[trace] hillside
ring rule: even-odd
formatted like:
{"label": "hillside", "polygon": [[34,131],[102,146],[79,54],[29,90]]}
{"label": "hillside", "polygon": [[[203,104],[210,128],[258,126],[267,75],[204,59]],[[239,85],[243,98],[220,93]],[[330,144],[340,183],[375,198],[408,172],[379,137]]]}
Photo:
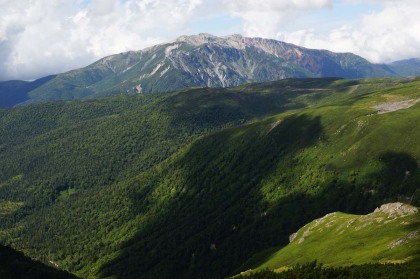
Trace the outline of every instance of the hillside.
{"label": "hillside", "polygon": [[174,91],[193,86],[220,87],[229,87],[251,82],[260,82],[271,81],[288,78],[309,77],[330,77],[355,78],[411,76],[419,73],[420,66],[410,60],[397,62],[391,65],[379,64],[373,64],[361,57],[350,53],[335,53],[325,50],[309,49],[279,41],[259,38],[250,38],[234,35],[223,37],[218,37],[208,34],[200,34],[191,36],[182,36],[173,41],[157,45],[141,50],[122,53],[106,57],[86,67],[60,74],[42,86],[32,89],[24,99],[17,99],[13,105],[20,103],[31,103],[50,100],[64,100],[93,98],[117,94],[138,93],[152,93]]}
{"label": "hillside", "polygon": [[33,90],[54,78],[56,76],[47,76],[31,82],[27,81],[21,81],[17,80],[13,81],[6,81],[0,82],[0,108],[14,107],[13,106],[26,101],[30,98],[28,94]]}
{"label": "hillside", "polygon": [[245,272],[231,278],[240,279],[283,279],[306,278],[313,278],[334,279],[338,278],[345,279],[351,279],[355,278],[360,279],[369,279],[373,278],[390,279],[397,279],[418,278],[420,273],[420,269],[419,265],[415,263],[393,264],[370,264],[356,265],[341,267],[327,267],[315,261],[301,265],[299,264],[281,271],[274,271],[269,269],[265,269],[253,272]]}
{"label": "hillside", "polygon": [[195,88],[172,93],[144,95],[125,95],[95,100],[44,103],[0,111],[0,241],[44,262],[51,261],[83,278],[219,278],[233,274],[253,255],[270,247],[286,245],[289,235],[311,220],[335,211],[364,215],[385,202],[403,201],[419,206],[419,137],[419,79],[377,79],[355,80],[329,79],[292,79],[266,83],[247,84],[233,88]]}
{"label": "hillside", "polygon": [[5,279],[21,279],[25,278],[30,279],[74,279],[78,278],[64,271],[58,270],[50,266],[47,266],[39,262],[33,260],[14,250],[9,247],[7,247],[0,245],[0,278]]}
{"label": "hillside", "polygon": [[417,208],[400,203],[393,203],[383,205],[370,214],[364,215],[355,215],[336,212],[328,214],[307,224],[289,237],[290,244],[276,252],[258,261],[265,261],[257,266],[256,270],[268,268],[272,270],[280,270],[286,267],[310,262],[316,260],[327,266],[344,266],[380,263],[403,263],[413,261],[420,262],[420,216]]}

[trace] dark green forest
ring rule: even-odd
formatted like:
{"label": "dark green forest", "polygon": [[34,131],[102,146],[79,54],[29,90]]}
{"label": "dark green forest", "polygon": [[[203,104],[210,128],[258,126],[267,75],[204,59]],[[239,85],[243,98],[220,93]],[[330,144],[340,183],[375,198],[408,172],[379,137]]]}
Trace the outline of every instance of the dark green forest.
{"label": "dark green forest", "polygon": [[5,279],[72,279],[76,279],[77,277],[65,271],[58,270],[50,266],[45,265],[39,262],[33,260],[25,256],[21,253],[14,250],[12,248],[0,245],[0,278]]}
{"label": "dark green forest", "polygon": [[262,250],[287,244],[289,235],[308,222],[330,212],[367,213],[385,202],[404,201],[419,206],[420,156],[418,120],[420,116],[418,106],[379,115],[373,106],[394,100],[418,98],[419,80],[397,79],[344,80],[338,79],[291,79],[276,82],[244,85],[234,88],[193,88],[177,92],[149,95],[124,95],[92,100],[41,103],[28,106],[0,110],[0,241],[44,263],[52,261],[62,268],[84,278],[219,278],[239,273],[247,260]]}

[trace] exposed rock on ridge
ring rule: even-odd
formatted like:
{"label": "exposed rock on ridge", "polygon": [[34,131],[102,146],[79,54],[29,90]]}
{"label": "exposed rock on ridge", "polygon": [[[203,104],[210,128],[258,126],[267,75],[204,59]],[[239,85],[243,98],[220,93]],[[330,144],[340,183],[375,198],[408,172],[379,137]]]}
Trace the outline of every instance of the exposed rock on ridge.
{"label": "exposed rock on ridge", "polygon": [[193,86],[224,87],[235,86],[245,83],[270,81],[294,77],[334,77],[351,78],[397,76],[395,72],[385,65],[373,64],[359,56],[349,53],[334,53],[329,51],[310,49],[283,42],[270,39],[244,37],[237,35],[218,37],[203,33],[198,35],[188,36],[182,36],[173,41],[157,45],[138,51],[132,51],[106,57],[84,68],[61,74],[49,82],[31,92],[29,103],[46,100],[79,99],[126,93],[138,93],[137,86],[141,84],[141,93],[148,93],[174,91]]}
{"label": "exposed rock on ridge", "polygon": [[[288,78],[321,77],[362,78],[402,76],[396,69],[403,69],[404,76],[420,71],[420,66],[411,61],[401,63],[396,66],[392,64],[388,65],[373,64],[361,57],[351,53],[336,53],[325,50],[310,49],[287,43],[270,39],[244,37],[240,35],[234,35],[219,37],[203,33],[198,35],[188,36],[182,36],[173,41],[160,44],[137,51],[130,51],[106,57],[84,68],[74,70],[58,75],[48,82],[25,93],[28,100],[24,104],[34,103],[39,101],[94,98],[116,94],[139,93],[136,87],[140,84],[142,89],[140,93],[152,93],[174,91],[194,86],[221,87],[235,86],[246,83],[271,81]],[[410,63],[410,68],[405,67],[406,63]]]}
{"label": "exposed rock on ridge", "polygon": [[403,216],[415,214],[418,212],[418,208],[413,206],[398,202],[396,203],[391,203],[385,204],[378,208],[376,208],[374,212],[381,212],[386,213],[392,216]]}
{"label": "exposed rock on ridge", "polygon": [[[336,228],[337,233],[340,234],[344,232],[344,230],[353,229],[356,231],[363,229],[373,224],[388,223],[390,218],[395,219],[418,213],[418,208],[410,205],[399,202],[394,203],[390,203],[382,205],[369,214],[359,216],[352,218]],[[306,237],[307,237],[316,229],[321,225],[324,224],[326,229],[332,227],[332,225],[337,223],[339,218],[336,212],[330,213],[321,218],[314,220],[313,222],[306,226],[304,232],[300,235],[296,232],[289,236],[289,242],[293,242],[297,237],[299,240],[298,244],[304,242]],[[417,232],[410,237],[414,239],[417,235]],[[387,214],[388,216],[384,218],[383,214]]]}

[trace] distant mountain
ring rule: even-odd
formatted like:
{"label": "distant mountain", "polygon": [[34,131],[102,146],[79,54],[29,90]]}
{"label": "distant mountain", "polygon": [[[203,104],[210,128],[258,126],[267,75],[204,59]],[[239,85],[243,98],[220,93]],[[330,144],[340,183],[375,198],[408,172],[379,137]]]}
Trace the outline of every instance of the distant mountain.
{"label": "distant mountain", "polygon": [[418,58],[411,58],[413,59],[408,59],[404,60],[396,61],[388,65],[393,71],[397,73],[401,76],[416,76],[420,75],[420,59]]}
{"label": "distant mountain", "polygon": [[408,59],[396,61],[391,63],[390,65],[393,66],[405,66],[420,67],[420,58],[410,58],[412,59]]}
{"label": "distant mountain", "polygon": [[391,77],[409,75],[420,70],[420,66],[411,66],[407,70],[404,63],[392,66],[381,64],[373,64],[361,57],[350,53],[336,53],[325,50],[310,49],[279,41],[268,39],[243,37],[239,35],[234,35],[223,37],[218,37],[208,34],[201,34],[190,36],[182,36],[171,42],[161,44],[138,51],[131,51],[106,57],[86,67],[58,75],[47,83],[31,91],[28,96],[28,100],[24,100],[26,104],[40,101],[91,98],[115,94],[136,93],[150,93],[174,91],[193,86],[222,87],[236,86],[245,83],[271,81],[292,77],[337,77],[348,78]]}
{"label": "distant mountain", "polygon": [[6,81],[0,82],[0,108],[10,107],[28,100],[29,98],[28,93],[33,90],[51,80],[56,76],[53,75],[51,76],[47,76],[31,82],[29,81],[22,81],[16,80]]}

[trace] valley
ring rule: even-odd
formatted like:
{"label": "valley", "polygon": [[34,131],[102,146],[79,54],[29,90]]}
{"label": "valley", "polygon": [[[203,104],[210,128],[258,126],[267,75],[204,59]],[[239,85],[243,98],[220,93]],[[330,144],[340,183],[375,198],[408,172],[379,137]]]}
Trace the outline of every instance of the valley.
{"label": "valley", "polygon": [[[82,278],[221,278],[235,275],[254,266],[246,266],[259,254],[276,248],[279,252],[278,264],[266,263],[260,267],[277,268],[298,263],[281,258],[281,247],[297,246],[298,238],[288,246],[289,236],[311,221],[333,212],[345,219],[356,218],[349,214],[369,214],[382,204],[400,202],[418,207],[420,203],[420,144],[419,118],[420,78],[343,79],[339,78],[295,78],[256,83],[245,83],[235,87],[222,88],[196,87],[158,94],[121,94],[107,97],[39,103],[0,110],[0,242],[44,263],[54,262],[57,266]],[[406,263],[419,263],[418,250],[403,250]],[[408,216],[410,222],[418,225],[418,214]],[[356,264],[371,264],[371,258],[361,259]],[[317,259],[303,258],[307,261],[317,260],[330,263],[320,255]],[[302,244],[311,245],[308,237]]]}

